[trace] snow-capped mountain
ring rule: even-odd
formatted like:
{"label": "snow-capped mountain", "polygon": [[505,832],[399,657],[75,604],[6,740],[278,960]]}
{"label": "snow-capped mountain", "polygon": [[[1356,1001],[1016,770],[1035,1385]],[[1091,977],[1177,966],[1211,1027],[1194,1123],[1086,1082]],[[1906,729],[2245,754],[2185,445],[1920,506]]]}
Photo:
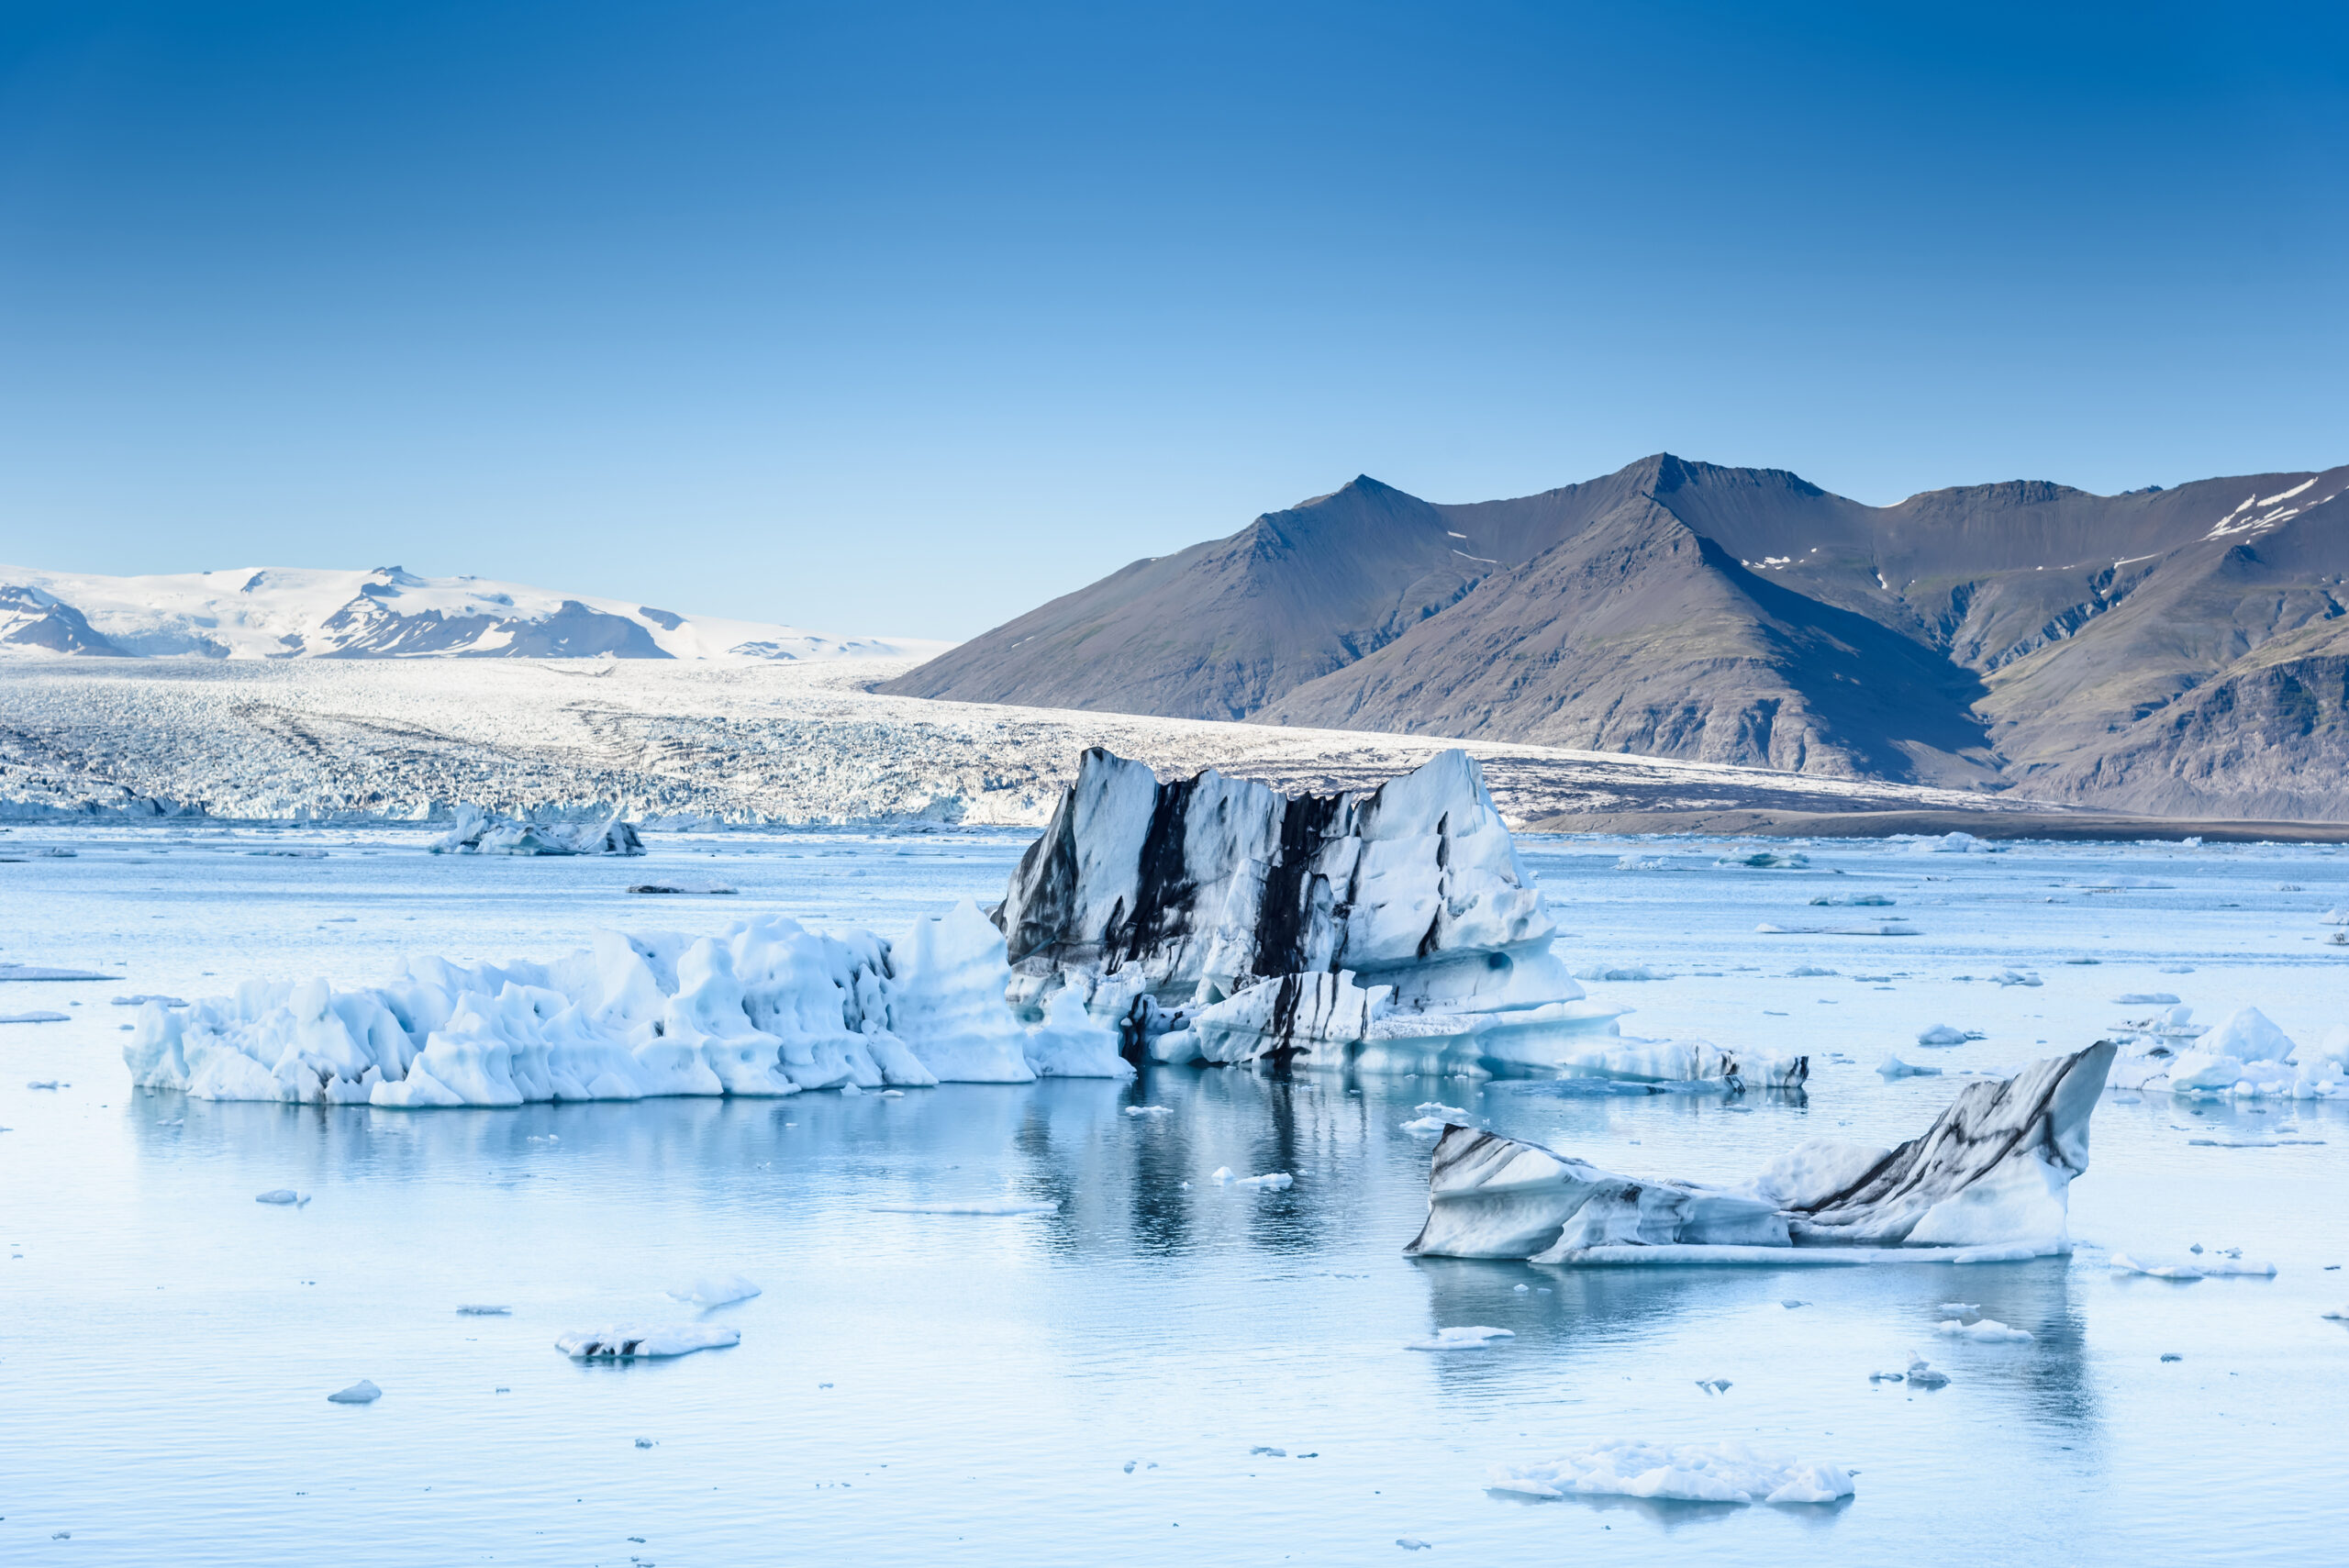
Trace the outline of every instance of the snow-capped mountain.
{"label": "snow-capped mountain", "polygon": [[394,566],[367,571],[250,568],[179,574],[115,577],[0,566],[0,653],[18,656],[241,659],[467,657],[675,659],[708,661],[803,661],[933,653],[949,645],[925,639],[834,637],[780,625],[685,616],[654,607],[468,577],[427,578]]}

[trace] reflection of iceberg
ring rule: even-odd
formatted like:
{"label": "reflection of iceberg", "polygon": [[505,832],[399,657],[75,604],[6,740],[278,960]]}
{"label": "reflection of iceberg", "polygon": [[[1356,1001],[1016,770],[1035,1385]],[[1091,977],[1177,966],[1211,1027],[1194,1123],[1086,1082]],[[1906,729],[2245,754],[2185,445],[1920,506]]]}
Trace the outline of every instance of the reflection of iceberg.
{"label": "reflection of iceberg", "polygon": [[1460,1127],[1448,1129],[1432,1156],[1428,1220],[1406,1252],[1417,1255],[1520,1259],[1563,1264],[1687,1262],[1833,1263],[1905,1260],[1956,1262],[2000,1261],[2067,1251],[2067,1184],[2087,1167],[2088,1123],[2115,1051],[2101,1041],[2074,1054],[2036,1062],[2009,1081],[1969,1084],[1922,1136],[1889,1151],[1829,1140],[1804,1142],[1739,1188],[1627,1178],[1524,1141]]}
{"label": "reflection of iceberg", "polygon": [[[1072,992],[1097,1016],[1119,1018],[1130,1055],[1171,1062],[1292,1062],[1400,1072],[1605,1073],[1621,1010],[1588,1001],[1551,947],[1555,929],[1470,757],[1452,751],[1374,791],[1294,796],[1212,772],[1162,785],[1149,767],[1090,749],[1047,829],[1021,861],[996,917],[1008,942],[1015,1001],[1031,1008]],[[1737,1076],[1734,1058],[1690,1050],[1686,1058],[1721,1078]],[[1797,1062],[1771,1063],[1765,1076],[1799,1083]],[[1645,1044],[1622,1042],[1645,1061],[1658,1060]]]}
{"label": "reflection of iceberg", "polygon": [[540,822],[493,816],[474,805],[459,806],[450,831],[429,846],[429,852],[518,856],[643,855],[646,851],[634,827],[615,816],[601,823]]}
{"label": "reflection of iceberg", "polygon": [[1029,1082],[1038,1075],[1130,1076],[1112,1030],[1060,1008],[1040,1029],[1024,1028],[1003,999],[1009,974],[1000,937],[968,903],[917,923],[910,940],[893,945],[864,930],[822,935],[778,915],[735,922],[718,937],[600,932],[594,946],[558,962],[458,965],[440,959],[408,960],[400,977],[380,987],[338,991],[322,979],[296,984],[254,982],[178,1012],[149,1002],[124,1052],[135,1082],[209,1099],[314,1101],[410,1108],[705,1095],[774,1095],[811,1089],[963,1082]]}
{"label": "reflection of iceberg", "polygon": [[2190,1022],[2191,1008],[2180,1005],[2131,1025],[2130,1051],[2118,1062],[2111,1076],[2115,1086],[2199,1097],[2326,1099],[2349,1096],[2349,1026],[2334,1026],[2320,1047],[2300,1047],[2255,1007],[2242,1008],[2215,1029],[2205,1030]]}

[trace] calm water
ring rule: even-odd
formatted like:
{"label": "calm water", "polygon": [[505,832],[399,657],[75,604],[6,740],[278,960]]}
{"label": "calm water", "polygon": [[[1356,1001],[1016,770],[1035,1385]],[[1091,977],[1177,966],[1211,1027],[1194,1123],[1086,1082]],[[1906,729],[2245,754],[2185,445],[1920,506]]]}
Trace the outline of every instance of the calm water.
{"label": "calm water", "polygon": [[[2192,1109],[2160,1095],[2099,1110],[2091,1172],[2073,1187],[2074,1258],[1975,1269],[1563,1271],[1400,1257],[1423,1209],[1426,1145],[1398,1129],[1429,1098],[1626,1171],[1734,1179],[1806,1136],[1907,1137],[1954,1092],[1949,1078],[1885,1084],[1871,1070],[1887,1051],[1947,1066],[2011,1064],[2093,1039],[2123,991],[2173,990],[2211,1019],[2253,1002],[2303,1040],[2349,1015],[2349,952],[2324,948],[2316,911],[2349,901],[2349,860],[2310,850],[2147,847],[1928,856],[1893,846],[1809,846],[1807,870],[1717,868],[1720,844],[1528,840],[1577,960],[1653,963],[1676,978],[1590,989],[1641,1008],[1627,1029],[1817,1053],[1808,1102],[1567,1096],[1550,1084],[1161,1070],[1133,1085],[1088,1084],[426,1113],[208,1104],[126,1088],[117,994],[205,995],[254,974],[375,978],[395,953],[555,957],[603,925],[704,929],[761,907],[890,929],[949,897],[998,894],[1021,835],[669,837],[629,864],[434,860],[397,835],[80,834],[16,829],[0,856],[70,843],[79,857],[0,864],[0,960],[104,966],[120,984],[0,985],[0,1013],[54,1006],[73,1020],[0,1030],[0,1560],[12,1563],[1351,1563],[1397,1557],[1398,1536],[1432,1542],[1442,1562],[1554,1563],[1597,1551],[1643,1562],[2336,1562],[2346,1328],[2319,1316],[2349,1299],[2349,1106]],[[1489,1469],[1619,1437],[1751,1445],[1856,1467],[1858,1497],[1834,1509],[1519,1502],[1484,1490]],[[563,1329],[691,1317],[662,1287],[710,1271],[747,1273],[766,1293],[710,1315],[741,1329],[740,1347],[662,1363],[581,1368],[551,1348]],[[2173,1284],[2110,1273],[2106,1249],[2179,1254],[2193,1241],[2277,1263],[2277,1279]],[[1949,1299],[2035,1333],[2028,1346],[1958,1345],[1931,1332]],[[878,1204],[1057,1198],[1057,1214],[997,1218],[875,1213]],[[1914,923],[1909,939],[1763,936],[1753,926],[1887,918]],[[1514,1329],[1493,1351],[1427,1355],[1403,1342],[1461,1323]],[[2293,1129],[2322,1145],[2234,1150],[2189,1147],[2210,1127]],[[740,898],[629,898],[628,882],[688,874],[734,883]],[[1915,1350],[1955,1379],[1931,1395],[1866,1381]],[[1293,1189],[1261,1195],[1208,1182],[1215,1167],[1294,1173]],[[1894,909],[1810,908],[1809,897],[1867,892],[1897,897]],[[1910,1043],[1934,1022],[1988,1036],[1952,1051]],[[385,1392],[364,1408],[323,1398],[362,1376]],[[279,1185],[314,1195],[297,1210],[251,1201]],[[1988,984],[2004,965],[2037,969],[2039,988]],[[457,1317],[459,1302],[508,1303],[510,1318]],[[1627,850],[1673,869],[1615,870]],[[250,853],[307,845],[322,861]]]}

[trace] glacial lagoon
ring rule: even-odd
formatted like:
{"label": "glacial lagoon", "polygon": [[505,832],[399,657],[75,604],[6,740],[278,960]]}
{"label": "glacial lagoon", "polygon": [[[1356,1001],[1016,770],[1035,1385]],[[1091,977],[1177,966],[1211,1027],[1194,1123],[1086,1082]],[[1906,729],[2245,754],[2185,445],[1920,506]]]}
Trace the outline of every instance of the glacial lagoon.
{"label": "glacial lagoon", "polygon": [[[1585,982],[1636,1033],[1812,1057],[1807,1094],[1611,1094],[1554,1082],[1162,1067],[1114,1081],[433,1111],[209,1102],[128,1088],[120,995],[213,995],[251,977],[377,979],[400,954],[554,960],[600,929],[707,929],[764,910],[890,932],[958,897],[996,898],[1030,834],[962,831],[656,835],[640,861],[429,858],[415,832],[17,828],[1,841],[0,962],[89,968],[117,980],[0,984],[0,1014],[61,1011],[66,1022],[0,1024],[0,1557],[13,1563],[1353,1563],[1433,1550],[1431,1561],[1865,1562],[2316,1562],[2337,1558],[2338,1461],[2324,1440],[2349,1385],[2349,1106],[2109,1093],[2094,1117],[2090,1170],[2071,1186],[2072,1254],[2021,1263],[1880,1269],[1559,1268],[1403,1257],[1424,1215],[1430,1139],[1404,1130],[1428,1103],[1621,1172],[1733,1182],[1813,1136],[1894,1143],[1922,1129],[1965,1079],[2084,1045],[2146,1010],[2120,995],[2174,993],[2207,1024],[2252,1004],[2303,1044],[2349,1018],[2349,954],[2319,915],[2349,903],[2349,857],[2281,846],[2017,846],[2002,853],[1935,853],[1921,844],[1523,839],[1575,968],[1665,977]],[[1857,1495],[1834,1506],[1523,1498],[1489,1488],[1495,1474],[1620,1440],[1718,1445],[1845,1467]],[[721,1326],[740,1342],[670,1360],[582,1364],[553,1348],[560,1335],[624,1322]],[[2174,1281],[2114,1272],[2110,1257],[2192,1258],[2272,1262],[2276,1276]],[[1982,1343],[1936,1332],[1954,1302],[2033,1338]],[[663,1291],[736,1273],[763,1294],[704,1309]],[[1509,1329],[1480,1350],[1407,1350],[1461,1325]],[[1950,1376],[1943,1388],[1869,1380],[1915,1354]],[[1906,937],[1757,930],[1862,922],[1902,925]],[[735,895],[631,896],[628,885],[664,880]],[[1217,1184],[1216,1170],[1293,1176],[1286,1189]],[[1890,1055],[1943,1073],[1887,1081],[1875,1068]],[[1920,1047],[1939,1025],[1979,1040]],[[363,1378],[379,1400],[328,1401]]]}

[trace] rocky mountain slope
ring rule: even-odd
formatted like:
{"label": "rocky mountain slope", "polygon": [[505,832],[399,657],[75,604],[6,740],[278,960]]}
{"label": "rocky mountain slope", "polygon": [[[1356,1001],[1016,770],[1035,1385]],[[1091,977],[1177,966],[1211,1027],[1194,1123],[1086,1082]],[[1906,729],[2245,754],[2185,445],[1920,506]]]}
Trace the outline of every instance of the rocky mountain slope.
{"label": "rocky mountain slope", "polygon": [[2341,625],[2349,574],[2349,468],[2219,479],[2108,497],[2028,481],[1931,492],[1882,509],[1837,496],[1783,471],[1724,468],[1658,454],[1602,479],[1512,501],[1426,504],[1366,478],[1210,544],[1132,567],[935,659],[886,688],[909,695],[1524,742],[1983,789],[2154,814],[2315,819],[2349,816],[2349,629]]}

